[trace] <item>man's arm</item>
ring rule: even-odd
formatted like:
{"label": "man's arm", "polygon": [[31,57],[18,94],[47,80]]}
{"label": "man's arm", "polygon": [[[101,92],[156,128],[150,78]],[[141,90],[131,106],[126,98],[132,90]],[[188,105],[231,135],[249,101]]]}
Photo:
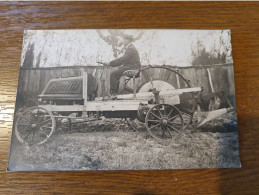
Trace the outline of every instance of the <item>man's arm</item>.
{"label": "man's arm", "polygon": [[123,56],[118,58],[114,60],[109,63],[110,66],[114,67],[122,65],[126,62],[130,60],[131,58],[132,53],[132,49],[130,48],[128,48]]}

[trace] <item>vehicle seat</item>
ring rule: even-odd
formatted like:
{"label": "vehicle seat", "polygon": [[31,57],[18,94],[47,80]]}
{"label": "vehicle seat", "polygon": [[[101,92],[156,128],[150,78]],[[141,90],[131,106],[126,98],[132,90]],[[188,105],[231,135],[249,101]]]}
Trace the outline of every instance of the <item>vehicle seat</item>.
{"label": "vehicle seat", "polygon": [[136,79],[137,78],[140,76],[140,71],[138,70],[127,70],[123,72],[122,76],[127,76],[125,77],[133,78],[134,74]]}

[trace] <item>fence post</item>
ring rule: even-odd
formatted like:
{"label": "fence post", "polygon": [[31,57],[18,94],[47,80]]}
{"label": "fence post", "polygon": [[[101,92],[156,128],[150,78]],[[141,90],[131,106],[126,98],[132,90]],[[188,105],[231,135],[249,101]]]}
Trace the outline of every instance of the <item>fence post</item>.
{"label": "fence post", "polygon": [[86,71],[82,68],[81,71],[81,73],[83,77],[83,88],[82,92],[84,103],[83,112],[83,116],[87,116],[86,107],[87,109],[87,95],[88,97],[87,90],[87,82],[88,76]]}

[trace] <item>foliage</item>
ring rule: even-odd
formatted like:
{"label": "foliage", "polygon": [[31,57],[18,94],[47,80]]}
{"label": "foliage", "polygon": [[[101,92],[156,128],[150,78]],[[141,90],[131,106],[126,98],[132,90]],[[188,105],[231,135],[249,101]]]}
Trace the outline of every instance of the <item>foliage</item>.
{"label": "foliage", "polygon": [[34,53],[34,43],[33,44],[29,44],[28,47],[28,48],[26,52],[23,64],[23,67],[33,67]]}
{"label": "foliage", "polygon": [[[207,49],[206,49],[204,44],[199,38],[193,47],[192,48],[192,58],[191,63],[193,66],[200,65],[201,65],[222,64],[227,63],[227,57],[231,57],[232,53],[231,52],[231,48],[230,31],[227,32],[227,35],[226,35],[224,31],[221,31],[220,33],[218,43],[216,40],[213,47],[209,52]],[[227,36],[227,40],[227,42],[223,37],[223,36]]]}
{"label": "foliage", "polygon": [[[150,33],[145,33],[145,38],[146,39],[142,40],[142,44],[148,44],[148,46],[143,54],[142,58],[142,62],[147,65],[148,65],[152,62],[149,61],[152,59],[152,51],[153,51],[155,46],[154,45],[154,39],[156,35],[156,32],[151,32],[153,33],[148,34]],[[160,54],[161,53],[159,53],[157,57],[158,58]]]}
{"label": "foliage", "polygon": [[[123,37],[125,34],[123,30],[108,30],[108,35],[104,35],[103,31],[99,30],[97,30],[97,32],[101,39],[103,40],[111,46],[112,46],[113,54],[114,57],[116,58],[125,51],[126,48],[123,45]],[[143,34],[143,31],[139,31],[141,32],[136,36],[133,39],[133,41],[135,41],[141,38]]]}
{"label": "foliage", "polygon": [[37,66],[37,68],[40,67],[41,55],[43,53],[40,52],[37,58],[36,68]]}
{"label": "foliage", "polygon": [[218,53],[217,52],[216,56],[212,53],[206,51],[204,47],[203,49],[196,54],[197,53],[192,53],[193,57],[192,62],[191,62],[193,66],[199,65],[203,65],[218,64],[222,64],[226,63],[226,54],[223,52],[222,54]]}

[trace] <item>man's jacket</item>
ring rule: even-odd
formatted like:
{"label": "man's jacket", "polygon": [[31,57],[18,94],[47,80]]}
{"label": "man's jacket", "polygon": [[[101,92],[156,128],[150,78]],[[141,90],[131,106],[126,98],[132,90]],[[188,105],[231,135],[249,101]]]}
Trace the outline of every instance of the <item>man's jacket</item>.
{"label": "man's jacket", "polygon": [[140,59],[139,54],[137,50],[133,44],[130,44],[126,49],[125,54],[123,56],[116,59],[110,62],[110,66],[114,67],[123,65],[124,66],[133,66],[140,67]]}

